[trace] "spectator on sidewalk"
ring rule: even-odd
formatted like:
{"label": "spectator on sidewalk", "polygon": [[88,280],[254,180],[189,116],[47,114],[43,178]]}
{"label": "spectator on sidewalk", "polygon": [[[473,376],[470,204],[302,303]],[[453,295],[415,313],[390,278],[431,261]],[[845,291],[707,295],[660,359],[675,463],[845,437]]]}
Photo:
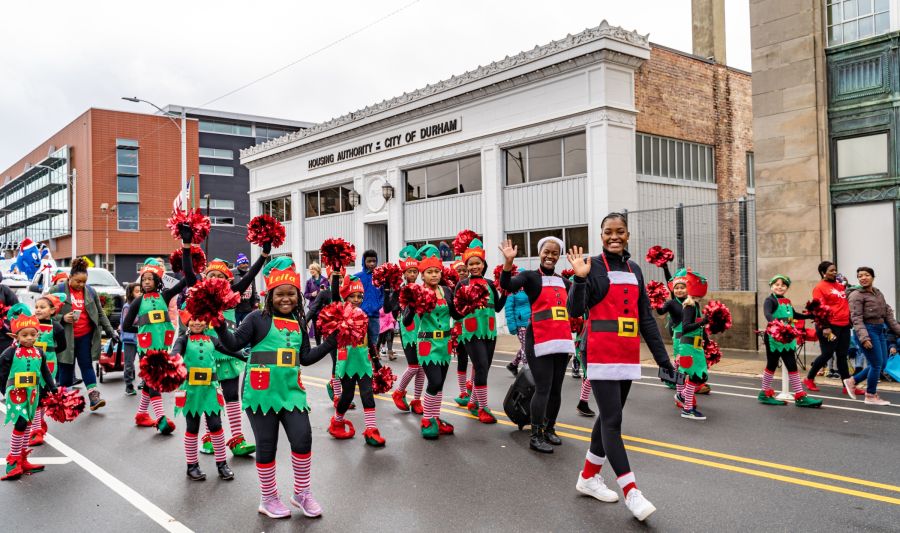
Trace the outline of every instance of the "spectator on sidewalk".
{"label": "spectator on sidewalk", "polygon": [[134,361],[136,353],[136,335],[132,332],[126,332],[123,327],[124,319],[132,302],[141,294],[140,283],[128,283],[126,290],[126,302],[123,307],[120,315],[119,334],[123,345],[124,363],[125,394],[131,396],[137,395],[134,387],[135,371]]}
{"label": "spectator on sidewalk", "polygon": [[527,294],[522,290],[508,296],[505,306],[505,315],[509,333],[517,336],[520,346],[513,360],[507,365],[507,369],[514,375],[517,375],[519,365],[525,363],[525,335],[531,316],[531,307]]}
{"label": "spectator on sidewalk", "polygon": [[846,294],[846,287],[837,281],[837,269],[835,264],[829,261],[824,261],[818,265],[818,270],[821,280],[813,290],[812,297],[819,300],[831,309],[826,323],[816,327],[816,332],[821,348],[821,355],[814,360],[809,369],[804,385],[811,391],[820,391],[814,380],[820,369],[824,368],[832,357],[836,357],[836,364],[841,381],[846,380],[850,376],[847,359],[850,342],[850,312]]}
{"label": "spectator on sidewalk", "polygon": [[[328,292],[330,286],[328,280],[322,275],[321,266],[317,263],[313,262],[308,266],[309,277],[305,285],[304,296],[308,303],[310,309],[321,292]],[[310,338],[314,338],[317,345],[321,343],[321,334],[315,329],[315,319],[309,325],[310,330],[309,334]],[[318,312],[314,314],[317,319]]]}
{"label": "spectator on sidewalk", "polygon": [[[240,324],[247,315],[258,308],[259,304],[259,296],[256,290],[255,279],[246,290],[242,293],[240,302],[235,309],[235,320],[236,326]],[[235,278],[234,281],[237,282],[250,271],[250,261],[243,253],[239,253],[235,263],[236,268],[233,273]]]}
{"label": "spectator on sidewalk", "polygon": [[364,297],[360,309],[365,312],[368,317],[368,340],[370,355],[373,361],[379,358],[377,343],[380,332],[380,312],[383,306],[383,291],[372,283],[372,275],[378,263],[377,253],[370,248],[363,253],[363,269],[354,275],[362,282],[364,289]]}
{"label": "spectator on sidewalk", "polygon": [[865,266],[857,268],[857,276],[860,286],[848,295],[851,322],[859,340],[860,346],[868,364],[866,368],[844,381],[849,397],[855,398],[854,392],[856,383],[866,379],[867,383],[865,403],[871,405],[887,405],[891,404],[877,395],[877,384],[887,359],[885,332],[885,324],[896,334],[900,334],[900,326],[895,317],[893,309],[886,303],[883,293],[873,286],[875,276],[874,269]]}

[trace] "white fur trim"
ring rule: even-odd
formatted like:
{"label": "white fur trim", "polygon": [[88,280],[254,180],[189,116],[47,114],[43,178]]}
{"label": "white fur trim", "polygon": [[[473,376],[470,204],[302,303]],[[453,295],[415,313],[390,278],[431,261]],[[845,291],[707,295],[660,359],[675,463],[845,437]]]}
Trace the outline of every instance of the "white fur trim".
{"label": "white fur trim", "polygon": [[558,276],[541,276],[542,280],[542,286],[545,287],[549,286],[554,287],[559,287],[564,288],[565,284],[564,280]]}
{"label": "white fur trim", "polygon": [[634,273],[630,272],[614,271],[609,271],[608,275],[610,282],[615,284],[636,285],[638,284],[637,279]]}
{"label": "white fur trim", "polygon": [[610,364],[605,364],[589,363],[587,370],[587,380],[637,380],[641,379],[641,368],[640,364],[626,364],[622,363]]}
{"label": "white fur trim", "polygon": [[534,345],[535,356],[541,356],[560,353],[571,354],[575,352],[575,346],[573,340],[569,339],[555,339],[536,344]]}
{"label": "white fur trim", "polygon": [[602,466],[606,463],[606,457],[601,457],[596,455],[592,453],[588,450],[586,454],[586,460],[595,465]]}

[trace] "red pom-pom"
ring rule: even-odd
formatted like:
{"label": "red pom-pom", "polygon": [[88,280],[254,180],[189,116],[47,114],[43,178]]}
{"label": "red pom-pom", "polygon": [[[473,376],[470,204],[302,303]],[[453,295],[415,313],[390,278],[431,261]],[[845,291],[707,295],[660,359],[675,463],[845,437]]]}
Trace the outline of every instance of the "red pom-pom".
{"label": "red pom-pom", "polygon": [[390,367],[386,366],[382,366],[382,367],[374,371],[372,380],[373,390],[375,394],[382,394],[391,390],[396,379],[396,375],[392,371]]}
{"label": "red pom-pom", "polygon": [[477,233],[469,229],[467,229],[458,233],[452,244],[452,247],[455,255],[462,256],[465,251],[471,242],[478,237]]}
{"label": "red pom-pom", "polygon": [[831,313],[831,307],[827,305],[819,298],[815,298],[806,303],[806,311],[813,316],[813,319],[818,326],[823,329],[830,325],[828,321]]}
{"label": "red pom-pom", "polygon": [[462,331],[462,326],[461,322],[456,322],[452,327],[450,337],[448,343],[448,352],[451,354],[456,353],[459,343],[458,339]]}
{"label": "red pom-pom", "polygon": [[[493,272],[494,278],[494,284],[497,291],[500,296],[508,295],[512,293],[501,288],[499,282],[501,274],[503,270],[503,265],[499,265],[495,267]],[[517,265],[513,264],[513,268],[510,272],[510,276],[513,277],[518,274],[518,269]]]}
{"label": "red pom-pom", "polygon": [[356,258],[355,246],[342,238],[327,238],[323,243],[320,249],[323,264],[338,271],[354,262]]}
{"label": "red pom-pom", "polygon": [[383,288],[389,288],[392,290],[398,290],[403,282],[403,273],[401,267],[394,263],[388,262],[377,267],[374,271],[372,277],[372,282],[376,287]]}
{"label": "red pom-pom", "polygon": [[40,404],[45,410],[45,414],[56,422],[63,423],[72,421],[80,415],[85,409],[85,400],[80,390],[76,389],[68,389],[65,387],[59,387],[57,393],[49,393],[42,399]]}
{"label": "red pom-pom", "polygon": [[566,279],[568,279],[572,278],[575,274],[575,272],[573,268],[566,268],[568,269],[564,269],[561,273],[561,276]]}
{"label": "red pom-pom", "polygon": [[215,327],[224,323],[223,311],[236,307],[240,303],[241,295],[231,290],[230,282],[226,279],[218,278],[207,278],[200,281],[189,289],[186,304],[186,309],[191,316],[197,320],[202,320],[208,323],[210,327]]}
{"label": "red pom-pom", "polygon": [[[207,258],[201,247],[191,244],[191,251],[192,265],[195,273],[203,273],[207,264]],[[173,272],[182,272],[183,268],[183,248],[180,247],[170,254],[169,259]]]}
{"label": "red pom-pom", "polygon": [[434,310],[437,304],[437,298],[434,292],[420,285],[414,284],[407,284],[401,288],[398,296],[400,305],[405,308],[411,308],[417,314],[427,314]]}
{"label": "red pom-pom", "polygon": [[442,276],[441,280],[443,284],[451,288],[453,288],[458,284],[460,279],[459,274],[456,270],[445,265],[442,269]]}
{"label": "red pom-pom", "polygon": [[248,230],[246,240],[251,243],[260,246],[269,243],[274,248],[278,248],[284,244],[286,234],[284,225],[272,216],[266,214],[262,214],[251,219],[247,226]]}
{"label": "red pom-pom", "polygon": [[362,310],[347,302],[334,302],[324,307],[320,312],[316,326],[323,335],[330,336],[336,331],[338,346],[359,346],[365,341],[368,328],[368,317]]}
{"label": "red pom-pom", "polygon": [[479,283],[471,284],[459,286],[454,296],[454,303],[459,314],[464,315],[468,315],[472,313],[477,309],[485,307],[487,305],[489,294],[489,290],[485,284]]}
{"label": "red pom-pom", "polygon": [[779,343],[788,344],[795,340],[802,335],[802,332],[796,328],[792,324],[788,324],[780,320],[774,320],[768,324],[765,331],[767,335]]}
{"label": "red pom-pom", "polygon": [[650,263],[660,267],[674,260],[674,254],[672,250],[656,245],[649,249],[646,256],[646,260]]}
{"label": "red pom-pom", "polygon": [[206,239],[209,234],[211,227],[210,219],[201,212],[200,209],[190,209],[186,211],[177,210],[167,221],[167,225],[173,237],[180,240],[181,238],[178,226],[183,223],[189,224],[193,232],[192,242],[195,244],[200,244]]}
{"label": "red pom-pom", "polygon": [[707,340],[704,347],[704,351],[708,367],[709,366],[713,366],[721,360],[722,354],[719,346],[717,342],[713,340]]}
{"label": "red pom-pom", "polygon": [[703,315],[708,318],[708,323],[706,327],[709,334],[716,334],[724,332],[732,327],[732,316],[730,311],[726,305],[719,301],[714,300],[707,303],[703,310]]}
{"label": "red pom-pom", "polygon": [[667,287],[663,283],[654,280],[647,283],[646,290],[651,307],[655,309],[661,309],[670,296]]}
{"label": "red pom-pom", "polygon": [[582,333],[584,326],[585,321],[583,317],[574,317],[570,316],[569,321],[572,333],[577,335]]}
{"label": "red pom-pom", "polygon": [[139,376],[152,388],[162,393],[171,392],[179,388],[187,377],[187,370],[180,354],[171,355],[165,350],[149,350],[141,359],[139,365]]}

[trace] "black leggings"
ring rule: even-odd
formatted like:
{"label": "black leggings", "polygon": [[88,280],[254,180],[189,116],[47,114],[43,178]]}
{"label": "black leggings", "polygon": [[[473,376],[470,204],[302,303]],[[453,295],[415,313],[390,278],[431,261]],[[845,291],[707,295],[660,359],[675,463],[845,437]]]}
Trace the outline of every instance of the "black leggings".
{"label": "black leggings", "polygon": [[526,351],[526,357],[535,382],[535,392],[532,397],[530,406],[531,412],[531,421],[533,426],[546,424],[547,427],[554,428],[561,404],[561,389],[569,359],[569,355],[564,353],[543,355],[539,357],[535,356],[532,349]]}
{"label": "black leggings", "polygon": [[276,455],[279,432],[279,424],[283,427],[288,438],[292,452],[298,454],[305,454],[311,451],[312,440],[311,427],[307,411],[293,410],[280,410],[276,412],[269,411],[255,413],[250,409],[245,410],[251,425],[256,443],[256,463],[267,464],[273,462]]}
{"label": "black leggings", "polygon": [[449,368],[449,364],[426,363],[422,365],[427,380],[426,393],[432,396],[435,396],[442,391],[445,379]]}
{"label": "black leggings", "polygon": [[415,366],[419,365],[417,351],[417,347],[414,343],[413,345],[403,347],[403,351],[406,359],[409,366]]}
{"label": "black leggings", "polygon": [[[186,426],[186,432],[197,435],[200,429],[201,415],[191,415],[185,414]],[[218,414],[206,414],[206,422],[207,430],[211,433],[216,433],[222,429],[221,416]]]}
{"label": "black leggings", "polygon": [[607,457],[612,468],[618,477],[631,471],[621,432],[621,428],[623,416],[623,408],[632,384],[630,380],[619,381],[601,380],[590,380],[591,386],[598,406],[599,414],[592,431],[590,449],[591,453],[600,457]]}
{"label": "black leggings", "polygon": [[[15,431],[22,433],[26,432],[26,430],[31,426],[31,421],[25,419],[21,417],[17,417],[16,422],[15,420],[14,427]],[[30,436],[29,434],[25,436]]]}
{"label": "black leggings", "polygon": [[220,383],[224,399],[227,402],[236,402],[240,400],[239,395],[240,376],[237,377],[220,381]]}
{"label": "black leggings", "polygon": [[346,376],[340,380],[342,389],[340,399],[336,407],[338,413],[342,415],[346,413],[354,397],[356,386],[358,383],[360,396],[364,409],[370,409],[375,408],[375,402],[372,382],[372,378],[368,376],[358,377],[352,377]]}
{"label": "black leggings", "polygon": [[465,345],[459,344],[456,351],[457,353],[457,359],[458,363],[457,367],[457,371],[461,373],[467,373],[469,360],[468,353]]}
{"label": "black leggings", "polygon": [[797,372],[796,354],[790,350],[781,350],[773,352],[770,348],[768,335],[764,339],[767,360],[766,369],[773,373],[777,370],[779,360],[783,361],[784,365],[788,372]]}
{"label": "black leggings", "polygon": [[394,333],[393,329],[380,333],[379,337],[378,346],[386,346],[389,350],[393,350]]}
{"label": "black leggings", "polygon": [[847,358],[850,344],[850,326],[831,326],[832,333],[836,338],[832,341],[826,340],[820,328],[816,329],[819,340],[820,339],[821,355],[816,358],[811,365],[807,376],[810,380],[814,379],[819,370],[825,367],[832,356],[836,356],[836,365],[839,373],[842,380],[850,377]]}
{"label": "black leggings", "polygon": [[465,344],[466,349],[474,367],[474,385],[479,386],[487,386],[488,373],[491,365],[495,350],[496,340],[474,339]]}

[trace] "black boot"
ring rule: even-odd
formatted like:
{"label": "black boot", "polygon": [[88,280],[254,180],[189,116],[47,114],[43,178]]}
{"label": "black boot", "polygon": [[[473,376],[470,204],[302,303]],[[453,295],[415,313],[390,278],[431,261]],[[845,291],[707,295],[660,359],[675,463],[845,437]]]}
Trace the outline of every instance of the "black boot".
{"label": "black boot", "polygon": [[514,375],[512,376],[517,376],[518,372],[518,366],[512,363],[510,363],[505,367]]}
{"label": "black boot", "polygon": [[544,440],[550,444],[556,446],[562,445],[561,439],[557,435],[553,426],[546,426],[543,432]]}
{"label": "black boot", "polygon": [[206,480],[206,474],[201,471],[198,463],[187,464],[187,470],[186,475],[193,481],[202,481]]}
{"label": "black boot", "polygon": [[530,440],[530,448],[541,453],[552,453],[554,452],[553,448],[544,438],[543,426],[532,426],[532,432]]}
{"label": "black boot", "polygon": [[225,460],[217,463],[218,477],[224,480],[234,480],[234,474]]}
{"label": "black boot", "polygon": [[597,414],[591,410],[587,401],[579,401],[576,408],[580,415],[589,417],[593,417]]}

